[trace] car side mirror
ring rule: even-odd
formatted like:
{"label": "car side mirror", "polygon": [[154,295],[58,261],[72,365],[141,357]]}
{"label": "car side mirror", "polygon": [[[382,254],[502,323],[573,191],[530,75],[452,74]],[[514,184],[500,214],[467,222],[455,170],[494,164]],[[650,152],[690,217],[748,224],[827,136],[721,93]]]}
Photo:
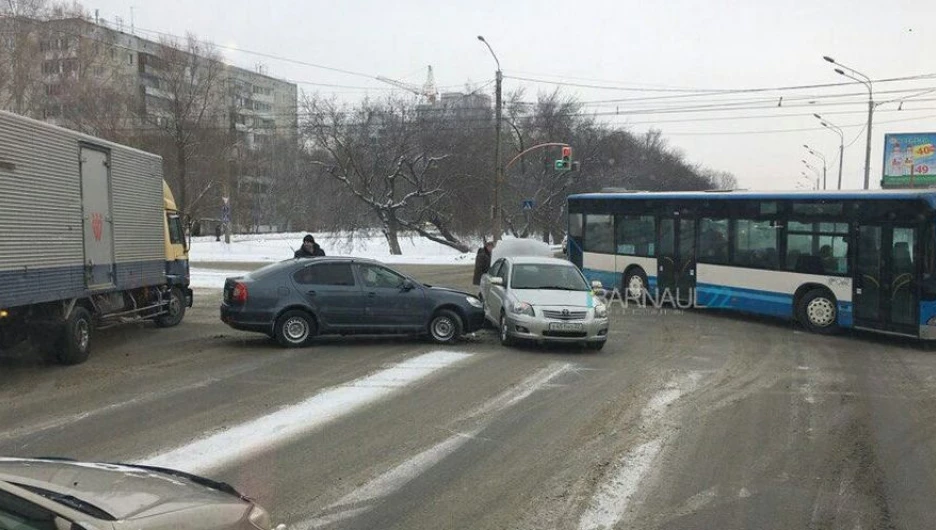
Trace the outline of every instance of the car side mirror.
{"label": "car side mirror", "polygon": [[413,281],[409,279],[404,279],[403,284],[402,282],[401,289],[404,291],[409,291],[415,288],[415,285]]}
{"label": "car side mirror", "polygon": [[504,282],[503,278],[499,277],[492,277],[490,281],[491,281],[491,285],[498,286],[503,286]]}
{"label": "car side mirror", "polygon": [[596,280],[591,282],[591,285],[592,289],[597,291],[599,290],[603,290],[603,287],[602,282]]}

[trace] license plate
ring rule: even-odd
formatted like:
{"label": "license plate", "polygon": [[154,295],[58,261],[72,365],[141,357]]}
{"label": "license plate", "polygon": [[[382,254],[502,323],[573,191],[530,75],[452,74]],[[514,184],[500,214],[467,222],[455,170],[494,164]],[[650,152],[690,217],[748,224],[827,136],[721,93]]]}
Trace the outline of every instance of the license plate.
{"label": "license plate", "polygon": [[550,323],[548,328],[552,331],[583,331],[583,324],[579,323]]}

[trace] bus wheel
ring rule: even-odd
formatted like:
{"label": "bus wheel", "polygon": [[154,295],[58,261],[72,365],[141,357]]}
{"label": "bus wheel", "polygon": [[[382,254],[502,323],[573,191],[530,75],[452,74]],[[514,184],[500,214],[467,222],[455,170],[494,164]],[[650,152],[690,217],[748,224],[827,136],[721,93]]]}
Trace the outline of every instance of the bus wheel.
{"label": "bus wheel", "polygon": [[622,289],[621,296],[628,299],[635,300],[642,300],[648,291],[648,283],[646,275],[642,269],[636,267],[627,271],[624,276],[622,282]]}
{"label": "bus wheel", "polygon": [[800,298],[797,308],[797,320],[811,332],[823,334],[831,334],[837,332],[839,328],[837,324],[837,303],[833,294],[826,289],[814,289],[807,292]]}

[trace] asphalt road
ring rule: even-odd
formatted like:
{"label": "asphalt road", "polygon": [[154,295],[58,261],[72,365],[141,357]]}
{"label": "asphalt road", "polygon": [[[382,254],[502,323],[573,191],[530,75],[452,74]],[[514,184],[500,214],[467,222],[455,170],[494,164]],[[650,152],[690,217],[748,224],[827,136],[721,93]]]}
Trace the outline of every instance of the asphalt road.
{"label": "asphalt road", "polygon": [[[54,455],[102,461],[131,461],[164,464],[226,480],[257,499],[290,528],[655,529],[934,529],[931,503],[936,494],[936,356],[910,342],[865,335],[824,337],[801,333],[787,323],[702,311],[615,310],[610,344],[600,353],[564,348],[501,348],[491,332],[483,332],[454,347],[440,348],[413,338],[325,339],[303,350],[283,350],[265,337],[229,330],[216,317],[220,292],[199,289],[195,305],[179,328],[159,329],[144,324],[98,333],[91,360],[77,367],[43,366],[22,351],[0,358],[0,454],[18,456]],[[471,270],[464,267],[401,267],[430,283],[468,288]]]}

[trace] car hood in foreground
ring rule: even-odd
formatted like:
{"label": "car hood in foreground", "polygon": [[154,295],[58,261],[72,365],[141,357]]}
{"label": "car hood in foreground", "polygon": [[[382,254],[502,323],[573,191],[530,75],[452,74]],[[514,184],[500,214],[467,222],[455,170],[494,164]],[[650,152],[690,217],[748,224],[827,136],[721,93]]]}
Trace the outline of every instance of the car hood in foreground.
{"label": "car hood in foreground", "polygon": [[118,519],[158,515],[208,505],[219,507],[227,503],[234,513],[230,514],[235,520],[243,516],[249,505],[247,501],[227,492],[197,484],[183,477],[131,466],[36,459],[0,458],[0,481],[22,486],[36,488],[74,497],[94,506]]}

